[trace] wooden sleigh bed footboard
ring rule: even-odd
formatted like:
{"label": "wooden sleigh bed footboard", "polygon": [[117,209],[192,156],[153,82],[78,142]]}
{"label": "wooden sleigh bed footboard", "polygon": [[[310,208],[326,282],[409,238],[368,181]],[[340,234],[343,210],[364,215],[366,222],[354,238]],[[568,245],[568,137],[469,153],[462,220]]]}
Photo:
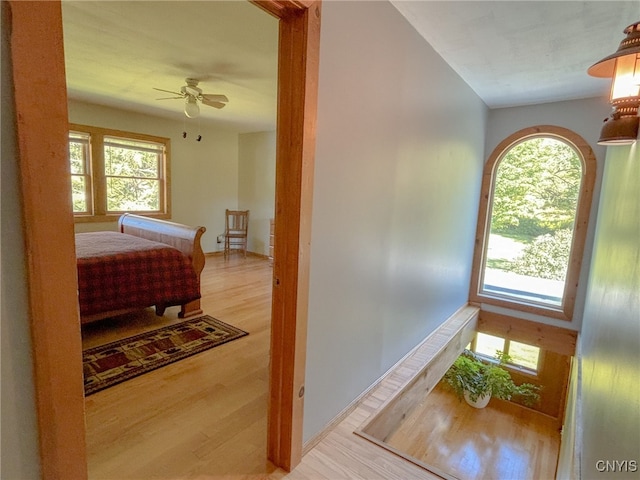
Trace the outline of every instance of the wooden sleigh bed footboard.
{"label": "wooden sleigh bed footboard", "polygon": [[[128,234],[154,241],[167,244],[179,250],[186,256],[190,258],[199,283],[201,274],[205,264],[205,256],[201,246],[201,238],[207,229],[202,226],[193,227],[177,223],[131,214],[123,214],[119,220],[119,232]],[[198,299],[181,306],[179,317],[184,318],[202,313],[201,301]]]}
{"label": "wooden sleigh bed footboard", "polygon": [[[83,324],[148,307],[155,306],[157,315],[163,315],[166,307],[176,305],[181,307],[178,317],[185,318],[201,314],[200,277],[205,264],[205,256],[201,246],[201,238],[206,230],[203,226],[193,227],[177,223],[131,214],[123,214],[118,221],[119,232],[98,232],[76,235],[76,247],[78,260],[79,291],[81,320]],[[102,245],[96,246],[104,237],[112,237],[105,252]],[[150,241],[160,245],[159,251],[151,253],[154,248]],[[149,262],[144,266],[135,264],[139,260]],[[155,287],[145,287],[147,281],[154,282]],[[140,281],[135,277],[140,273]],[[108,262],[118,261],[115,265]]]}

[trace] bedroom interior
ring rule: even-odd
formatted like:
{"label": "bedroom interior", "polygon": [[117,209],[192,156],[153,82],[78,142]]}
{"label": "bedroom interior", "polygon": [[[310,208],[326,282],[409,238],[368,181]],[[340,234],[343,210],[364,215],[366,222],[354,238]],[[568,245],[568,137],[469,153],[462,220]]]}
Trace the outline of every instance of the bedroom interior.
{"label": "bedroom interior", "polygon": [[[204,253],[222,251],[222,244],[215,241],[225,230],[225,209],[248,209],[252,211],[249,251],[264,255],[268,253],[269,218],[273,218],[273,201],[275,190],[275,141],[277,66],[277,22],[254,6],[240,2],[214,2],[205,9],[199,2],[160,2],[154,8],[158,18],[149,23],[148,6],[139,2],[102,4],[79,2],[64,2],[63,10],[66,74],[68,81],[69,110],[70,122],[169,138],[171,142],[171,214],[174,220],[184,224],[204,226],[208,232],[202,239]],[[198,88],[207,93],[224,94],[229,101],[222,109],[203,106],[195,119],[185,116],[182,99],[156,100],[169,95],[155,88],[181,92],[187,77],[200,77]],[[84,222],[75,224],[77,232],[99,229],[114,229],[114,223]],[[231,25],[252,24],[251,34]],[[210,32],[207,43],[202,41],[203,32]],[[222,48],[210,48],[214,43]]]}
{"label": "bedroom interior", "polygon": [[[370,457],[365,462],[369,461],[369,466],[375,470],[374,464],[379,468],[381,466],[370,456],[377,450],[371,450],[349,437],[349,439],[344,441],[347,443],[341,443],[340,437],[330,433],[327,437],[316,436],[312,433],[318,430],[318,421],[322,426],[323,416],[326,419],[327,412],[331,411],[333,414],[329,415],[329,418],[334,417],[336,412],[340,413],[340,408],[335,405],[347,406],[336,419],[340,418],[344,420],[344,418],[346,423],[340,424],[340,427],[347,427],[352,431],[362,426],[365,419],[372,416],[374,412],[361,410],[352,410],[353,403],[346,400],[352,400],[356,396],[356,400],[363,397],[358,396],[357,393],[362,391],[363,385],[376,385],[371,387],[371,391],[376,390],[379,394],[385,386],[383,385],[372,381],[379,377],[382,378],[384,377],[379,375],[387,370],[387,366],[400,365],[400,361],[408,360],[409,358],[402,357],[402,355],[398,356],[398,351],[412,351],[407,344],[405,345],[404,350],[396,350],[396,346],[382,355],[384,360],[378,368],[381,369],[377,374],[373,375],[370,371],[363,377],[361,379],[355,380],[353,387],[345,388],[346,391],[340,398],[336,397],[337,404],[328,399],[325,403],[327,403],[326,407],[320,408],[316,410],[317,404],[319,398],[318,394],[320,385],[326,385],[327,381],[325,378],[327,376],[318,370],[318,346],[310,346],[308,353],[308,359],[310,367],[308,367],[307,373],[309,377],[307,383],[307,391],[314,393],[307,398],[308,406],[307,411],[318,412],[318,415],[310,415],[305,421],[305,428],[306,432],[305,437],[308,446],[305,451],[312,452],[306,457],[306,462],[302,464],[307,466],[307,471],[303,468],[298,470],[304,479],[305,471],[309,474],[322,463],[319,459],[324,455],[322,452],[331,452],[332,455],[337,455],[341,444],[344,449],[344,445],[348,445],[352,453],[359,458],[365,458]],[[544,342],[549,342],[548,349],[552,352],[554,347],[550,344],[559,343],[563,343],[559,340],[568,333],[574,333],[581,329],[579,323],[569,322],[570,325],[560,322],[540,322],[540,319],[533,317],[534,322],[528,322],[535,324],[531,327],[527,327],[527,320],[519,319],[522,321],[514,322],[512,321],[510,312],[509,314],[505,316],[503,311],[498,311],[492,312],[488,311],[484,311],[478,320],[477,324],[474,328],[478,330],[482,329],[487,332],[492,332],[497,334],[508,335],[512,333],[514,326],[523,329],[519,334],[524,338],[537,338],[540,334],[540,325],[546,325],[549,327],[553,327],[560,328],[561,332],[556,331],[549,333],[552,329],[544,335]],[[596,300],[594,300],[592,295],[587,290],[585,293],[586,287],[585,285],[586,281],[584,277],[580,280],[583,287],[582,293],[579,292],[580,300],[584,305],[578,309],[579,311],[577,315],[585,314],[585,326],[593,325],[593,311],[597,306]],[[196,456],[199,456],[196,462],[200,464],[200,466],[207,462],[212,462],[213,460],[210,456],[212,451],[221,445],[214,445],[207,440],[201,438],[194,440],[194,444],[186,447],[196,452]],[[334,309],[337,314],[340,309],[323,307],[319,309],[318,299],[321,291],[324,296],[329,291],[333,291],[336,306],[340,304],[340,296],[336,289],[329,288],[325,285],[314,291],[318,292],[315,297],[312,297],[312,301],[310,305],[312,313],[312,317],[317,319],[320,312],[324,312],[322,317]],[[346,257],[339,251],[333,249],[340,243],[336,243],[329,234],[325,237],[323,237],[324,242],[322,241],[315,243],[318,252],[314,258],[315,258],[317,262],[328,252],[333,250],[336,253],[336,261],[343,262]],[[335,202],[338,203],[346,197],[344,195],[340,189],[341,181],[334,176],[336,175],[329,175],[329,173],[323,165],[319,165],[319,184],[326,186],[332,184],[326,180],[329,178],[336,178],[335,180],[337,184],[334,188],[338,188],[338,190],[331,190],[337,193],[336,194]],[[211,262],[207,261],[203,275],[203,281],[213,281],[214,275],[207,277],[207,268],[210,267],[221,268],[219,269],[229,268],[230,270],[238,268],[238,256],[234,256],[232,262],[226,265],[217,263],[217,262],[222,255],[216,255],[216,262]],[[314,217],[314,222],[317,220],[317,225],[314,223],[314,229],[319,228],[320,230],[329,231],[329,227],[328,216],[326,216],[326,199],[323,203],[323,197],[320,197],[320,203],[322,207],[319,211],[320,215]],[[343,7],[328,7],[327,10],[328,10],[326,18],[329,24],[335,26],[341,24],[335,12],[339,12],[341,8],[344,8],[343,13],[346,12],[347,16],[356,11],[354,10],[349,10],[353,7],[350,4]],[[84,115],[86,117],[93,114],[91,107],[88,107],[86,101],[71,101],[69,105],[70,111],[82,117]],[[612,168],[613,159],[624,162],[625,160],[625,155],[629,155],[630,158],[635,156],[637,151],[633,150],[626,150],[627,154],[615,152],[607,153],[607,167]],[[493,115],[493,121],[495,125],[499,125],[502,122],[509,123],[509,108],[505,108],[503,111],[499,109],[489,114],[490,119]],[[490,127],[485,140],[489,145],[497,143],[501,137],[501,130],[503,138],[505,136],[504,132],[506,129],[501,127],[497,129],[494,125],[493,131]],[[248,437],[244,437],[242,433],[237,439],[247,444],[247,448],[253,449],[254,452],[263,448],[262,444],[255,443],[255,430],[251,433],[247,433]],[[394,462],[393,465],[399,471],[404,469],[405,474],[413,476],[416,478],[433,478],[423,472],[407,466],[401,466]],[[255,373],[259,371],[256,369],[252,375],[256,376],[251,379],[247,379],[252,386],[261,385],[260,389],[265,387],[264,369],[260,371],[263,373]],[[367,350],[358,345],[358,341],[366,342],[367,338],[371,342],[370,345],[375,345],[377,341],[371,333],[378,333],[371,330],[365,336],[364,338],[358,340],[354,346],[355,350]],[[327,159],[328,154],[330,156],[334,146],[329,147],[327,143],[321,143],[318,152],[319,157]],[[379,20],[377,15],[383,11],[388,15],[390,12],[379,5],[373,7],[367,6],[366,9],[371,14],[374,19]],[[588,352],[590,347],[593,351],[593,346],[595,341],[594,334],[590,334],[588,329],[586,329],[584,339],[582,342],[587,344],[587,350]],[[102,107],[98,109],[105,113],[105,118],[111,117],[110,121],[118,122],[121,119],[116,119],[117,115],[114,115],[113,107]],[[146,466],[140,468],[148,468],[147,472],[155,471],[160,474],[163,468],[160,463],[153,459],[153,466],[150,461]],[[585,101],[585,105],[588,105],[590,111],[596,112],[598,109],[602,109],[602,105],[606,106],[606,103],[594,100],[590,103]],[[540,114],[541,110],[536,111],[537,106],[532,106],[528,111],[525,106],[522,111],[526,111],[532,114],[532,118],[544,118],[545,114]],[[123,454],[122,459],[130,459],[124,462],[132,461],[140,451],[135,449],[129,452],[120,452]],[[392,287],[389,292],[384,295],[397,300],[405,296],[402,294],[397,298],[395,293],[400,293],[401,289],[398,287]],[[318,333],[319,323],[310,323],[310,329],[309,333],[311,337],[318,338]],[[371,181],[379,187],[383,184],[378,183],[378,179],[374,178],[373,172],[367,172],[365,175],[367,180]],[[217,127],[211,131],[211,135],[207,134],[203,135],[202,144],[203,144],[209,140],[209,138],[214,137],[221,134],[214,131]],[[396,268],[400,268],[400,267],[406,259],[393,255],[398,255],[397,251],[392,255],[391,253],[389,258],[394,258],[400,261],[396,264]],[[564,115],[556,110],[554,114],[558,119],[559,123],[567,120],[568,115]],[[478,114],[481,108],[476,110],[476,107],[471,108],[471,116],[477,120],[483,116]],[[259,389],[252,390],[253,394],[258,396],[256,399],[256,405],[264,401],[264,397],[257,393]],[[588,143],[593,144],[592,137],[587,137],[582,130],[586,130],[581,126],[577,126],[576,129],[586,138],[588,138]],[[327,271],[327,266],[316,263],[317,271],[322,272],[323,276]],[[469,174],[470,177],[476,178],[479,172],[477,164]],[[601,166],[605,150],[601,149],[596,151]],[[325,93],[331,89],[329,87],[334,79],[328,80],[325,78],[325,82],[330,82],[320,91]],[[170,382],[178,378],[172,373],[164,373],[167,375],[166,382]],[[136,118],[138,119],[149,118],[145,115],[139,116],[131,114],[132,119],[131,124],[136,123]],[[335,381],[340,383],[340,378],[342,378],[342,372],[334,368],[336,376]],[[195,399],[196,403],[202,404],[206,404],[206,395]],[[282,475],[283,472],[271,470],[262,473],[272,474],[277,477]],[[584,446],[584,447],[587,454],[592,454],[591,445],[588,441]],[[450,314],[451,312],[445,315],[444,310],[435,316],[441,319],[445,317],[451,318]],[[363,278],[361,277],[354,277],[353,272],[347,271],[345,280],[357,278]],[[206,301],[206,305],[213,305],[218,303],[218,301],[212,297]],[[263,271],[264,277],[268,282],[272,271],[268,270]],[[229,307],[229,311],[240,309],[241,312],[245,310],[236,303],[233,307]],[[209,451],[201,450],[193,446],[198,443],[204,445],[202,448],[214,449]],[[592,232],[591,237],[593,237],[594,225],[594,216],[592,214],[590,231]],[[216,234],[211,235],[213,248],[218,248],[215,244]],[[105,419],[109,418],[110,411],[102,410],[101,414],[105,415]],[[233,347],[242,359],[243,355],[239,350],[239,346],[235,345]],[[230,102],[225,108],[226,109],[233,105],[233,98],[230,94],[229,98]],[[269,348],[268,343],[262,343],[260,349],[264,350]],[[315,276],[315,283],[311,282],[316,288],[320,286],[317,282],[320,277]],[[231,427],[228,431],[233,431],[233,421],[230,419],[226,419],[231,423],[226,426]],[[355,253],[348,242],[346,250],[353,254]],[[336,279],[336,286],[344,285],[344,282],[340,279]],[[567,395],[562,394],[563,398],[565,396],[571,400],[572,390],[570,389]],[[571,465],[573,460],[567,460],[566,457],[563,461],[565,465]],[[167,452],[168,455],[179,455],[178,451],[173,452],[169,449]],[[319,118],[322,119],[326,112],[321,109],[319,112]],[[392,242],[386,244],[386,247],[393,246],[393,242],[387,238],[384,242]],[[389,328],[387,333],[392,337],[397,334]],[[573,104],[567,104],[568,108],[566,110],[569,112],[573,110]],[[400,383],[413,381],[413,379],[406,378],[403,380],[399,380]],[[356,130],[353,134],[357,137],[361,133],[354,124]],[[319,449],[314,456],[312,447],[316,445]],[[398,28],[399,24],[396,17],[396,23],[392,22],[393,28]],[[381,350],[385,351],[387,347],[383,341],[380,345],[382,346]],[[173,318],[175,314],[173,309],[170,309],[169,316]],[[330,324],[337,326],[331,319],[332,315],[328,315]],[[613,207],[604,205],[600,208],[609,209],[610,212]],[[226,466],[232,469],[228,471],[233,473],[233,468],[241,468],[237,466]],[[189,368],[189,365],[193,366],[193,362],[189,360],[185,368]],[[352,290],[351,294],[357,298],[358,296],[357,292]],[[464,217],[465,220],[472,221],[470,215]],[[432,326],[428,326],[428,331],[434,330],[434,333],[437,329],[433,330],[433,324]],[[227,93],[226,90],[219,90],[216,88],[215,92],[222,92]],[[575,376],[575,371],[572,370],[568,375]],[[149,381],[141,381],[150,388],[151,384],[146,383]],[[588,120],[592,126],[597,123],[594,121]],[[347,328],[347,335],[349,335],[349,329],[348,324],[344,324]],[[472,194],[479,193],[471,187]],[[90,229],[96,226],[87,225],[85,228]],[[334,62],[334,66],[339,68],[340,62],[338,59],[337,66]],[[327,128],[327,124],[321,122],[320,125],[324,125],[325,130]],[[257,358],[253,357],[249,362],[255,362]],[[181,388],[189,389],[188,385],[183,385]],[[241,455],[248,454],[246,451],[241,453],[235,452]],[[215,382],[214,377],[209,377],[210,381]],[[108,419],[104,424],[104,426],[108,428]],[[332,50],[337,57],[340,57],[335,50]],[[327,135],[327,131],[321,129],[320,131]],[[264,298],[270,297],[268,293],[264,294]],[[581,342],[577,341],[574,345],[579,346]],[[337,163],[330,168],[338,168]],[[256,466],[256,474],[261,467]],[[394,400],[387,397],[387,401],[391,402]],[[446,223],[443,218],[439,218],[441,222]],[[216,227],[215,234],[219,232],[217,225]],[[383,216],[388,213],[383,210],[382,212]],[[385,315],[390,312],[382,312],[381,315]],[[569,356],[573,356],[573,351],[569,352]],[[350,328],[356,328],[357,323],[356,323]],[[179,182],[185,179],[180,179],[178,174],[178,182]],[[361,313],[367,312],[367,308],[365,308]],[[416,338],[415,335],[421,335],[414,332],[413,337]],[[245,339],[249,342],[251,335]],[[189,134],[188,138],[193,138],[193,135]],[[339,158],[343,155],[339,154],[335,156]],[[363,165],[356,160],[356,163],[361,166]],[[242,298],[240,294],[235,300]],[[334,420],[333,423],[338,424],[338,420]],[[591,434],[591,430],[587,429],[587,433]],[[610,185],[603,181],[604,186]],[[207,313],[207,307],[204,307],[205,313]],[[596,331],[600,328],[596,325],[595,327]],[[442,195],[443,191],[439,191],[438,194]],[[473,203],[473,199],[466,203]],[[449,216],[453,216],[452,212],[449,212]],[[262,304],[260,308],[264,308],[266,306]],[[388,387],[397,390],[397,385],[392,388]],[[335,460],[337,465],[339,464],[339,460]],[[265,243],[265,248],[268,243],[268,239]],[[589,244],[587,251],[592,247]],[[582,468],[587,468],[587,465],[583,465]],[[469,245],[466,245],[467,251],[468,252]],[[348,166],[347,171],[352,171]],[[571,468],[576,468],[574,463]],[[338,149],[333,153],[339,153]],[[602,174],[601,172],[598,177],[601,178]],[[599,188],[599,184],[596,190],[596,194]],[[571,410],[569,410],[568,414],[572,414]],[[325,465],[324,468],[332,468]],[[142,472],[144,470],[138,470],[138,473]],[[369,248],[374,247],[374,245],[370,245]],[[341,147],[345,148],[346,143]],[[367,170],[360,170],[361,173]],[[472,197],[474,195],[469,195],[468,198]],[[246,278],[240,281],[241,284]],[[500,117],[504,112],[504,117]],[[519,119],[517,123],[522,123]],[[372,156],[376,159],[376,154]],[[438,215],[435,211],[433,215]],[[253,260],[249,256],[249,261]],[[240,275],[244,275],[241,273],[236,271]],[[264,342],[264,337],[260,340]],[[259,427],[259,429],[265,428],[267,427]],[[590,113],[589,118],[593,117]],[[180,135],[181,131],[182,130],[178,129]],[[179,474],[176,470],[175,475]],[[250,150],[254,147],[250,147],[248,149]],[[366,193],[366,187],[363,193]],[[206,90],[211,91],[208,87]],[[485,150],[490,147],[486,146]],[[414,248],[411,244],[409,247]],[[267,264],[268,268],[272,268],[271,267]],[[225,421],[221,422],[226,425]],[[548,114],[545,118],[549,118]],[[171,128],[175,128],[174,124]],[[175,170],[172,174],[176,174]],[[369,265],[370,269],[373,265]],[[431,315],[435,314],[431,311]],[[229,344],[230,348],[233,344]],[[217,354],[221,354],[219,350]],[[135,421],[132,417],[131,421]],[[340,145],[340,140],[337,145]],[[428,52],[427,56],[431,54]],[[367,96],[364,94],[363,98]],[[340,318],[339,315],[336,320]],[[258,423],[262,421],[263,420],[259,420]],[[379,17],[382,18],[383,14]],[[381,80],[382,76],[378,79]],[[564,328],[568,326],[570,328]],[[424,334],[420,338],[425,336]],[[579,458],[577,461],[580,462]],[[264,392],[265,390],[260,390]],[[105,461],[107,460],[103,457]]]}
{"label": "bedroom interior", "polygon": [[[206,14],[219,20],[206,22],[206,30],[218,24],[218,39],[210,39],[205,48],[196,43],[204,36],[204,25],[190,20],[188,30],[159,36],[157,23],[141,21],[148,11],[139,4],[64,3],[63,20],[70,121],[81,131],[83,124],[169,138],[171,143],[170,167],[171,194],[169,219],[201,227],[172,227],[152,218],[147,226],[138,217],[124,216],[119,229],[134,217],[133,226],[142,227],[145,238],[185,233],[193,239],[185,243],[186,255],[194,261],[198,278],[205,268],[196,307],[156,309],[156,318],[145,312],[122,314],[115,318],[109,312],[82,316],[86,395],[103,389],[104,381],[133,378],[142,383],[110,386],[119,390],[90,398],[86,405],[89,474],[93,476],[123,476],[126,472],[113,466],[123,461],[122,448],[139,449],[137,437],[158,422],[141,411],[133,439],[127,421],[115,429],[104,431],[104,406],[114,398],[137,401],[149,380],[134,377],[142,371],[149,372],[156,355],[173,359],[176,341],[147,344],[145,361],[139,366],[136,354],[127,353],[131,362],[120,368],[116,357],[101,353],[99,345],[112,343],[121,352],[131,351],[120,344],[128,338],[137,338],[177,326],[178,319],[204,313],[247,331],[251,336],[238,345],[225,345],[189,359],[191,366],[183,358],[173,372],[155,372],[159,384],[176,375],[176,368],[186,368],[186,379],[202,377],[201,370],[211,363],[228,362],[244,366],[243,372],[233,370],[209,376],[210,386],[202,385],[202,393],[191,392],[194,398],[213,392],[212,409],[220,410],[218,422],[247,414],[249,405],[260,407],[242,421],[235,421],[236,427],[264,439],[267,387],[262,378],[248,398],[236,401],[234,407],[225,406],[225,398],[236,398],[247,386],[233,379],[267,375],[270,306],[270,279],[265,276],[269,241],[270,220],[273,216],[275,187],[275,122],[277,21],[247,2],[218,2]],[[158,19],[195,18],[203,9],[196,3],[183,4],[160,2],[155,7]],[[80,218],[75,227],[77,240],[113,228],[103,217]],[[233,280],[236,252],[247,258],[247,251],[257,256],[236,269],[252,268],[263,282],[261,286],[248,274],[234,273],[247,284],[243,287]],[[242,468],[254,468],[251,458],[264,458],[264,442],[258,442],[257,451],[245,457]],[[122,92],[121,98],[106,98],[97,91],[110,87]],[[113,79],[94,73],[108,66],[121,72]],[[172,400],[174,415],[164,409],[167,418],[188,415]],[[180,75],[187,75],[186,86],[168,90],[157,86],[178,85]],[[114,280],[91,277],[104,286],[96,291],[108,291]],[[208,455],[227,448],[234,440],[224,439]],[[150,288],[134,279],[132,295]],[[213,270],[225,279],[222,287],[209,278]],[[118,437],[120,448],[114,451],[104,439]],[[200,457],[189,454],[180,465],[204,461]],[[224,45],[224,53],[211,53],[211,42]],[[251,216],[240,216],[239,207],[251,208]],[[185,440],[168,443],[178,450],[184,448]],[[179,436],[167,429],[165,442]],[[251,35],[241,30],[240,25],[252,25]],[[209,301],[213,297],[231,297],[230,301]],[[174,398],[183,398],[178,388],[172,389]],[[131,466],[149,462],[140,456]],[[137,295],[135,300],[148,301],[149,295]],[[105,304],[104,295],[92,295]],[[138,66],[137,58],[145,57],[145,63]],[[217,255],[224,255],[225,263],[221,265]],[[254,50],[249,56],[237,54]],[[98,101],[88,101],[90,93]],[[185,242],[176,238],[174,246]],[[233,312],[227,304],[237,305]],[[172,397],[165,393],[164,402]]]}

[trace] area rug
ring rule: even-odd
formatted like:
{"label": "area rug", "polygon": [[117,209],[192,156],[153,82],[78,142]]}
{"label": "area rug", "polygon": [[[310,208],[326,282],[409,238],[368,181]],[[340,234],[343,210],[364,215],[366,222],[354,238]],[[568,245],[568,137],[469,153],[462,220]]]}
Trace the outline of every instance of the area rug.
{"label": "area rug", "polygon": [[193,355],[247,335],[249,333],[206,315],[194,319],[190,319],[183,322],[89,349],[83,351],[83,360],[85,395],[89,395],[124,381]]}

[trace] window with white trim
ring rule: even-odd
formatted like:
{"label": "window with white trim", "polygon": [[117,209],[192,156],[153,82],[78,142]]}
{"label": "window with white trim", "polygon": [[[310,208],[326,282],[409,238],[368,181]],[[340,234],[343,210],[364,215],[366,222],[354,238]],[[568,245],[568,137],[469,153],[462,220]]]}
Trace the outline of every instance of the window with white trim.
{"label": "window with white trim", "polygon": [[80,125],[72,125],[69,135],[69,158],[71,173],[73,210],[77,221],[105,221],[116,218],[126,212],[133,212],[167,219],[170,213],[169,192],[169,152],[170,140],[166,138]]}

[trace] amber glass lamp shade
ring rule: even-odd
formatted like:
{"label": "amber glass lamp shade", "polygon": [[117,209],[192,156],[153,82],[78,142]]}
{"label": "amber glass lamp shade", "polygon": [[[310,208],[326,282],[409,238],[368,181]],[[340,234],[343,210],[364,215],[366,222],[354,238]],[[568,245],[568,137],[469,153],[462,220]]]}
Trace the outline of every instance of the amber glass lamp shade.
{"label": "amber glass lamp shade", "polygon": [[610,97],[610,102],[613,107],[613,111],[610,117],[605,120],[598,143],[605,145],[631,144],[637,140],[640,120],[638,114],[640,103],[640,21],[627,27],[623,32],[628,36],[621,42],[617,51],[601,60],[588,69],[589,74],[596,77],[612,78]]}

